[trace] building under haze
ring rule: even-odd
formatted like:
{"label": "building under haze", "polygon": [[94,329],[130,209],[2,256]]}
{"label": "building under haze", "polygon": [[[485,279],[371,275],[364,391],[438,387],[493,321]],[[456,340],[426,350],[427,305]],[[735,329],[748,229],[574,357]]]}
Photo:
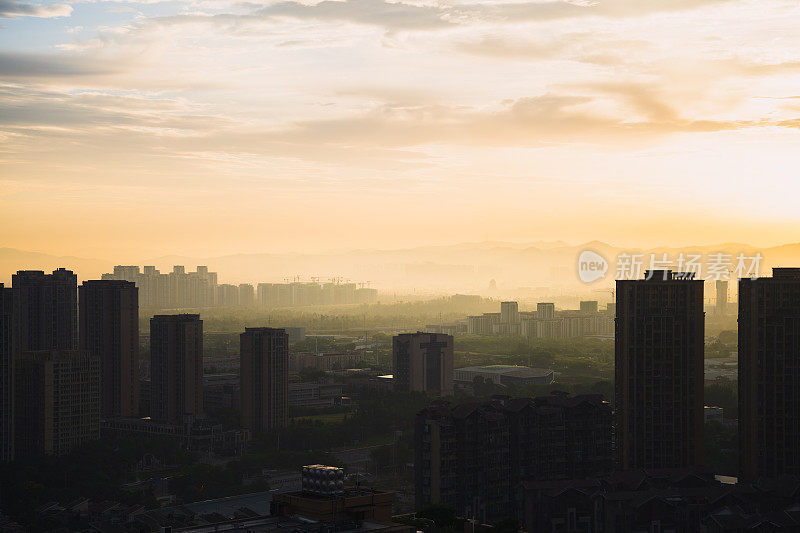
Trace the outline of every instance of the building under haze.
{"label": "building under haze", "polygon": [[17,457],[36,455],[64,455],[85,442],[100,439],[100,389],[101,375],[99,358],[85,350],[47,350],[24,352],[16,363],[15,376],[15,451]]}
{"label": "building under haze", "polygon": [[100,358],[102,380],[101,393],[101,414],[105,417],[133,417],[138,415],[139,409],[138,387],[139,339],[138,290],[133,282],[120,280],[95,280],[83,282],[79,289],[79,330],[80,348],[88,351]]}
{"label": "building under haze", "polygon": [[395,391],[407,392],[412,391],[422,391],[442,396],[450,396],[453,392],[454,339],[451,335],[419,332],[398,335],[393,338],[393,380]]}
{"label": "building under haze", "polygon": [[14,415],[13,411],[14,399],[14,364],[13,329],[14,325],[13,314],[13,292],[11,288],[6,288],[0,282],[0,461],[9,461],[14,459],[14,439],[13,427]]}
{"label": "building under haze", "polygon": [[738,362],[739,412],[739,472],[741,480],[753,482],[762,477],[777,478],[786,475],[800,476],[800,268],[774,268],[772,278],[743,279],[739,280],[739,358]]}
{"label": "building under haze", "polygon": [[185,266],[174,266],[171,273],[162,273],[153,266],[144,266],[142,272],[138,266],[119,265],[114,267],[114,273],[103,274],[102,280],[121,280],[134,282],[139,289],[139,303],[141,308],[164,309],[190,307],[206,307],[214,305],[218,277],[216,272],[210,272],[207,266],[197,266],[196,272],[186,272]]}
{"label": "building under haze", "polygon": [[537,319],[543,320],[547,319],[551,319],[555,318],[555,303],[537,303],[537,310],[536,315]]}
{"label": "building under haze", "polygon": [[289,337],[284,329],[261,327],[259,328],[247,328],[240,336],[240,348],[241,404],[242,426],[251,430],[255,434],[286,426],[288,414],[288,395]]}
{"label": "building under haze", "polygon": [[215,301],[217,306],[226,307],[233,307],[239,305],[239,296],[240,292],[238,286],[230,284],[221,284],[216,286],[216,294]]}
{"label": "building under haze", "polygon": [[150,416],[155,420],[177,424],[182,423],[185,415],[192,415],[197,418],[202,417],[203,411],[203,323],[198,314],[181,314],[177,315],[156,315],[150,319],[151,360],[150,367]]}
{"label": "building under haze", "polygon": [[715,283],[716,297],[715,312],[715,316],[720,317],[727,315],[728,293],[728,280],[717,280]]}
{"label": "building under haze", "polygon": [[500,321],[504,324],[519,324],[520,318],[518,302],[514,301],[505,301],[501,302],[500,311]]}
{"label": "building under haze", "polygon": [[16,319],[15,330],[15,348],[18,352],[58,349],[63,350],[74,350],[78,348],[78,324],[77,277],[72,271],[60,268],[47,275],[42,271],[18,271],[12,278]]}
{"label": "building under haze", "polygon": [[251,284],[241,284],[238,286],[239,294],[238,300],[240,306],[245,307],[253,307],[255,304],[255,287]]}
{"label": "building under haze", "polygon": [[643,280],[617,280],[616,285],[617,305],[615,347],[615,389],[617,467],[622,470],[694,467],[703,463],[704,312],[703,307],[703,281],[694,279],[693,274],[657,270],[648,272]]}

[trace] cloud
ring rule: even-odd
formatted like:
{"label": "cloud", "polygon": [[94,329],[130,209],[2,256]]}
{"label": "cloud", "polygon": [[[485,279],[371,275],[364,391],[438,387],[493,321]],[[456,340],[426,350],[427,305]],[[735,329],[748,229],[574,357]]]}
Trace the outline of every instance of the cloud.
{"label": "cloud", "polygon": [[57,128],[71,130],[74,135],[101,136],[114,129],[133,129],[170,134],[181,132],[185,134],[202,133],[231,124],[227,119],[197,112],[188,104],[176,99],[90,92],[69,93],[43,89],[36,89],[19,85],[6,84],[0,86],[0,127],[29,132],[39,129]]}
{"label": "cloud", "polygon": [[209,113],[181,100],[155,97],[149,98],[96,92],[75,94],[29,89],[12,85],[0,86],[0,128],[20,139],[34,140],[56,135],[70,137],[70,151],[83,144],[89,152],[109,143],[117,151],[145,156],[184,158],[205,158],[209,154],[235,154],[262,157],[279,157],[339,164],[393,165],[401,162],[419,164],[426,156],[424,147],[439,145],[483,147],[533,147],[551,144],[587,143],[601,145],[637,144],[675,133],[723,131],[768,125],[791,126],[764,121],[725,121],[682,118],[673,108],[661,101],[651,86],[620,83],[590,85],[512,100],[490,110],[439,104],[379,104],[364,112],[356,112],[337,118],[301,121],[268,127],[244,124],[219,114]]}
{"label": "cloud", "polygon": [[0,0],[0,18],[15,18],[24,16],[42,18],[67,17],[71,15],[72,11],[72,7],[66,4],[50,4],[46,5],[32,4],[10,0]]}
{"label": "cloud", "polygon": [[572,2],[564,0],[552,0],[500,3],[469,3],[439,4],[378,0],[323,0],[317,3],[308,3],[297,1],[282,1],[264,6],[256,3],[241,3],[236,6],[253,9],[249,14],[238,14],[221,12],[216,14],[182,14],[154,19],[163,24],[187,22],[231,23],[257,20],[288,19],[323,22],[341,22],[381,27],[390,32],[421,30],[438,30],[480,23],[511,23],[545,21],[585,17],[627,18],[643,16],[655,13],[689,10],[732,1],[728,0],[608,0],[593,2]]}
{"label": "cloud", "polygon": [[506,37],[497,35],[488,35],[476,41],[466,41],[457,43],[456,49],[464,53],[502,59],[549,59],[563,52],[567,46],[563,39],[544,42],[536,42],[520,39],[510,39]]}
{"label": "cloud", "polygon": [[477,39],[463,40],[456,43],[454,48],[457,52],[490,58],[504,60],[538,61],[543,60],[566,60],[605,66],[619,66],[629,61],[635,51],[640,52],[650,47],[650,43],[642,40],[624,39],[604,34],[580,33],[570,33],[538,40],[494,33],[485,35]]}
{"label": "cloud", "polygon": [[656,13],[684,11],[732,1],[726,0],[604,0],[589,2],[572,2],[561,0],[532,2],[486,3],[456,7],[454,10],[464,16],[471,16],[486,20],[510,22],[535,21],[545,21],[585,17],[625,18],[645,16]]}
{"label": "cloud", "polygon": [[[586,143],[602,145],[637,143],[672,133],[721,131],[751,127],[761,123],[746,121],[723,121],[682,119],[669,107],[648,94],[646,87],[605,86],[594,88],[599,92],[613,93],[626,110],[622,116],[597,111],[606,103],[603,95],[547,93],[539,96],[519,98],[494,111],[486,111],[450,106],[418,106],[414,107],[380,106],[366,114],[338,119],[300,122],[272,139],[280,138],[283,142],[313,145],[330,144],[349,147],[364,146],[395,148],[428,145],[453,145],[506,147],[541,146],[552,143]],[[643,118],[633,118],[637,114]]]}
{"label": "cloud", "polygon": [[64,54],[51,54],[12,52],[0,52],[0,76],[7,78],[65,77],[72,77],[111,74],[119,71],[119,67],[113,66],[106,62],[102,62],[93,57]]}
{"label": "cloud", "polygon": [[255,10],[255,16],[268,17],[284,17],[325,21],[349,22],[369,25],[382,26],[391,30],[425,30],[452,26],[453,23],[445,19],[446,10],[438,7],[377,0],[324,0],[316,4],[309,5],[297,2],[281,2]]}

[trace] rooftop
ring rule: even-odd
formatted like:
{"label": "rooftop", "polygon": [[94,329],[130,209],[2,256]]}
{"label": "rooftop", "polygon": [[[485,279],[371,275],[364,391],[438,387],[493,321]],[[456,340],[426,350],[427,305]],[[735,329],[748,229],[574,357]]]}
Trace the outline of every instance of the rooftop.
{"label": "rooftop", "polygon": [[485,373],[512,375],[519,377],[542,377],[551,374],[552,370],[548,369],[536,368],[514,365],[501,365],[474,366],[457,368],[454,371],[463,371]]}

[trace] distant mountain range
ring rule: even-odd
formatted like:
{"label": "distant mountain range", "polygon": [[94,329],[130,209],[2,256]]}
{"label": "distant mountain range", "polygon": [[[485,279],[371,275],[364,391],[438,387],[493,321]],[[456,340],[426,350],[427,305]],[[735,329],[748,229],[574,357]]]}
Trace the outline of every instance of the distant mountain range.
{"label": "distant mountain range", "polygon": [[[282,282],[286,280],[318,278],[323,281],[336,277],[357,282],[368,282],[372,287],[389,290],[417,290],[445,292],[479,292],[488,288],[490,280],[495,280],[498,286],[507,288],[569,286],[578,283],[576,272],[577,257],[584,250],[590,249],[606,258],[613,265],[618,254],[665,254],[674,259],[680,252],[706,255],[716,253],[762,255],[761,271],[767,275],[771,266],[800,266],[800,242],[765,248],[738,243],[644,249],[622,248],[598,240],[577,245],[557,241],[522,243],[498,242],[482,242],[400,249],[372,250],[364,249],[347,252],[319,254],[286,254],[278,253],[240,254],[212,257],[167,256],[143,259],[138,265],[154,265],[163,272],[171,271],[173,265],[184,265],[188,271],[200,264],[219,272],[219,283],[235,283]],[[22,269],[52,270],[61,266],[77,271],[79,279],[92,279],[112,270],[116,261],[105,259],[58,256],[9,248],[0,248],[0,281],[9,283],[13,272]],[[609,285],[615,273],[610,271],[606,280],[597,285]]]}

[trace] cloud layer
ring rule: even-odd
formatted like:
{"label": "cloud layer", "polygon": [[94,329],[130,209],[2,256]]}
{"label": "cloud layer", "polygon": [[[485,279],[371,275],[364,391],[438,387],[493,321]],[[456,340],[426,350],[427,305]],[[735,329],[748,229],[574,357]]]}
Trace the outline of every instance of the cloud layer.
{"label": "cloud layer", "polygon": [[[314,205],[312,217],[349,219],[341,205],[374,206],[374,213],[449,211],[431,219],[431,227],[449,228],[447,239],[456,240],[460,231],[520,232],[521,221],[468,217],[454,210],[480,204],[483,214],[564,205],[546,231],[582,232],[575,216],[605,204],[642,213],[657,212],[667,200],[700,216],[721,197],[739,206],[735,188],[756,179],[792,191],[800,122],[796,88],[800,82],[800,40],[795,27],[800,5],[780,0],[680,0],[530,1],[336,0],[246,3],[217,0],[118,2],[101,0],[69,4],[35,4],[0,0],[0,186],[0,226],[38,227],[34,216],[56,227],[56,214],[92,227],[91,216],[113,207],[155,218],[179,196],[177,227],[218,206],[220,197],[243,203],[238,214],[257,227],[270,198],[281,198],[280,215],[301,228],[299,205]],[[800,223],[787,201],[756,192],[749,196],[770,205],[767,216],[785,216],[781,224]],[[404,231],[400,216],[380,231],[397,236]],[[537,235],[533,226],[525,238],[569,238],[565,235]],[[340,226],[355,234],[360,224],[353,220]],[[234,217],[220,222],[238,235]],[[688,187],[695,191],[691,200],[680,200]],[[625,225],[617,220],[606,229],[616,231]],[[587,233],[586,240],[612,237]],[[449,198],[447,209],[436,202]]]}

